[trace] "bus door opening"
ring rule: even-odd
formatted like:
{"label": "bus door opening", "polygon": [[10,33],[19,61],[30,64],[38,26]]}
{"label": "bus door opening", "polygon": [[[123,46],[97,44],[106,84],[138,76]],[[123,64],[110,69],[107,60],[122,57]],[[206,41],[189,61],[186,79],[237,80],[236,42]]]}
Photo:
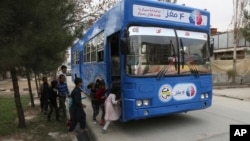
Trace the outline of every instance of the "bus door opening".
{"label": "bus door opening", "polygon": [[112,87],[115,88],[120,89],[121,78],[120,74],[121,76],[120,69],[120,65],[119,48],[119,40],[118,36],[119,34],[117,33],[113,35],[109,38],[110,45],[111,61],[111,69],[110,67],[111,71]]}

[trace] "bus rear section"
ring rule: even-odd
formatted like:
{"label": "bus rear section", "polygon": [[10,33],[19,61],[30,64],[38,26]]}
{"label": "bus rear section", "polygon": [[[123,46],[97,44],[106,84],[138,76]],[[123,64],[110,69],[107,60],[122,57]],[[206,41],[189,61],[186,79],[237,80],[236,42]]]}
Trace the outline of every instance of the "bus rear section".
{"label": "bus rear section", "polygon": [[82,49],[83,42],[80,40],[79,40],[72,46],[71,51],[71,71],[72,81],[74,81],[76,77],[82,77],[80,76],[81,72],[81,65],[83,61],[82,58],[83,60],[82,54],[83,56],[83,47]]}

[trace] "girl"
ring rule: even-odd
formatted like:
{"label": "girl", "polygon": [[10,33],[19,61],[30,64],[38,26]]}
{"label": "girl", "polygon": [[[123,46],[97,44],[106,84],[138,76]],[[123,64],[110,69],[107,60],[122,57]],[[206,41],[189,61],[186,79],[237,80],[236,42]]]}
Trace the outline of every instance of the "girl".
{"label": "girl", "polygon": [[120,101],[121,101],[120,99],[116,100],[118,98],[118,94],[116,93],[115,89],[111,89],[111,91],[109,95],[105,101],[105,124],[102,130],[102,133],[106,133],[108,127],[111,121],[113,121],[118,120],[121,114]]}

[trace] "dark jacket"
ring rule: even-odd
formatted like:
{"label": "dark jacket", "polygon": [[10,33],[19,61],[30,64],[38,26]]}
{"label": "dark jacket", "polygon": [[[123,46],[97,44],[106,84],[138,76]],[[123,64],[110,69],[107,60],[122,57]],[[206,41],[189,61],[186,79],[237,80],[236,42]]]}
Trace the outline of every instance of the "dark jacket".
{"label": "dark jacket", "polygon": [[88,86],[87,84],[87,88],[90,89],[90,97],[92,102],[96,102],[97,100],[95,94],[96,96],[96,89],[97,89],[95,85],[95,83],[90,83]]}
{"label": "dark jacket", "polygon": [[48,100],[49,94],[49,84],[45,82],[45,83],[42,84],[40,89],[41,93],[41,98],[44,100]]}
{"label": "dark jacket", "polygon": [[86,115],[83,109],[82,103],[81,100],[81,94],[82,90],[78,87],[75,87],[71,94],[72,102],[72,106],[70,108],[71,123],[69,131],[73,131],[75,127],[78,122],[80,123],[80,128],[83,129],[85,128],[86,124]]}
{"label": "dark jacket", "polygon": [[58,97],[57,90],[56,88],[52,87],[51,86],[49,90],[49,94],[48,98],[50,103],[55,104],[57,103],[56,98]]}

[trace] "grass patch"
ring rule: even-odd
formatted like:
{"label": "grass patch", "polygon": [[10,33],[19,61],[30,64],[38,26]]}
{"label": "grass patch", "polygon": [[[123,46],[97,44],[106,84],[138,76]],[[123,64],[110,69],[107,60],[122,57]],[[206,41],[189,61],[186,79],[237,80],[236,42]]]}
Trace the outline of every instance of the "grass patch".
{"label": "grass patch", "polygon": [[[22,104],[25,114],[26,118],[27,116],[31,116],[35,117],[31,119],[26,119],[26,128],[18,128],[17,125],[17,116],[14,98],[10,95],[6,95],[2,96],[0,94],[0,112],[1,110],[0,119],[0,135],[2,138],[0,136],[0,141],[2,139],[9,139],[9,138],[18,140],[33,141],[71,141],[74,136],[74,135],[68,133],[66,123],[65,121],[56,122],[54,112],[52,115],[51,122],[47,122],[47,116],[40,113],[40,107],[41,106],[37,105],[33,109],[29,104],[30,99],[29,95],[22,95],[21,98]],[[54,138],[51,136],[47,134],[51,133],[55,133],[56,131],[58,135]]]}
{"label": "grass patch", "polygon": [[[1,113],[0,120],[0,136],[3,136],[8,135],[14,133],[18,130],[15,122],[17,115],[16,109],[15,102],[13,95],[2,95],[4,96],[0,96],[0,109]],[[26,95],[21,97],[21,101],[24,108],[26,104],[27,106],[30,98]]]}

